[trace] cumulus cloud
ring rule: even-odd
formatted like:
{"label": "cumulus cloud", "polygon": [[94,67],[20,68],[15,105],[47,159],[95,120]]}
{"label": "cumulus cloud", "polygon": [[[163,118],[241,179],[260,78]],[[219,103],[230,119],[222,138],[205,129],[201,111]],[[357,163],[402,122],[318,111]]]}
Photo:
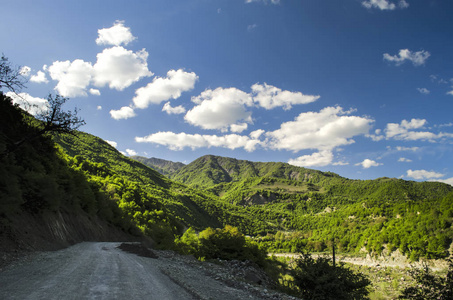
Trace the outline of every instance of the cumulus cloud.
{"label": "cumulus cloud", "polygon": [[171,70],[167,72],[167,77],[163,78],[158,77],[153,79],[154,80],[145,87],[137,88],[136,95],[133,100],[135,106],[142,109],[146,108],[151,104],[157,104],[170,99],[176,99],[180,97],[182,92],[193,90],[195,84],[199,77],[194,72],[186,72],[181,69],[177,70]]}
{"label": "cumulus cloud", "polygon": [[101,94],[99,90],[98,89],[94,89],[92,87],[89,91],[89,93],[93,95],[100,96]]}
{"label": "cumulus cloud", "polygon": [[183,106],[179,105],[180,106],[172,107],[170,104],[170,102],[166,102],[168,103],[165,103],[162,109],[162,111],[168,112],[166,113],[169,114],[181,114],[186,112],[186,110]]}
{"label": "cumulus cloud", "polygon": [[68,97],[87,96],[87,87],[90,83],[93,75],[93,68],[91,63],[78,59],[71,62],[69,60],[65,61],[57,61],[52,64],[48,69],[51,78],[59,82],[55,88],[61,96]]}
{"label": "cumulus cloud", "polygon": [[425,131],[415,131],[415,129],[419,129],[425,126],[428,122],[424,119],[412,119],[411,121],[403,120],[400,124],[394,123],[388,123],[385,132],[387,139],[406,140],[411,140],[409,141],[418,140],[425,140],[433,142],[437,139],[440,139],[446,137],[453,137],[453,134],[447,133],[440,133],[436,134],[431,132]]}
{"label": "cumulus cloud", "polygon": [[301,113],[294,121],[286,122],[281,125],[280,129],[266,133],[270,140],[270,147],[276,149],[284,149],[296,152],[305,149],[331,150],[336,147],[349,144],[354,143],[353,137],[359,135],[364,135],[368,133],[374,120],[363,117],[351,116],[352,111],[345,111],[340,107],[327,107],[318,112],[313,112]]}
{"label": "cumulus cloud", "polygon": [[98,29],[98,37],[95,42],[99,45],[111,45],[118,46],[122,44],[126,45],[136,39],[132,34],[129,28],[124,26],[124,21],[117,20],[112,27],[108,28]]}
{"label": "cumulus cloud", "polygon": [[117,148],[117,142],[113,141],[105,140],[106,142],[112,146],[112,147]]}
{"label": "cumulus cloud", "polygon": [[252,139],[259,139],[259,138],[265,131],[261,129],[260,129],[253,131],[249,134]]}
{"label": "cumulus cloud", "polygon": [[251,86],[252,92],[253,100],[261,106],[267,109],[272,109],[276,107],[282,107],[286,110],[292,109],[292,105],[305,104],[313,102],[320,98],[320,96],[305,95],[300,92],[291,92],[286,90],[284,91],[274,86],[265,83],[261,85],[257,83]]}
{"label": "cumulus cloud", "polygon": [[332,163],[333,158],[333,154],[332,152],[328,150],[324,150],[324,151],[317,152],[310,155],[307,155],[301,156],[295,159],[290,159],[288,162],[289,164],[301,167],[327,166],[328,165]]}
{"label": "cumulus cloud", "polygon": [[17,94],[12,92],[7,92],[6,95],[7,96],[13,99],[13,103],[18,105],[23,109],[29,113],[35,116],[42,113],[45,113],[49,108],[47,99],[45,99],[34,97],[26,93],[21,93]]}
{"label": "cumulus cloud", "polygon": [[238,125],[252,122],[251,112],[246,109],[254,104],[250,95],[236,88],[218,88],[214,90],[206,90],[196,97],[192,97],[192,102],[197,104],[195,107],[188,111],[185,116],[185,120],[192,125],[200,127],[204,129],[219,129],[225,132],[231,125]]}
{"label": "cumulus cloud", "polygon": [[400,49],[398,55],[391,55],[387,53],[384,53],[383,56],[384,60],[386,60],[390,62],[393,62],[398,66],[402,64],[406,61],[410,61],[412,62],[414,66],[418,66],[423,65],[430,56],[430,52],[422,50],[421,51],[413,52],[407,49]]}
{"label": "cumulus cloud", "polygon": [[131,149],[126,149],[126,151],[127,155],[132,156],[138,155],[137,154],[137,152],[135,150]]}
{"label": "cumulus cloud", "polygon": [[121,91],[128,87],[139,80],[144,77],[152,76],[154,74],[148,70],[147,60],[148,54],[145,49],[135,52],[131,51],[119,46],[116,46],[111,48],[105,49],[101,53],[97,54],[97,63],[93,66],[94,72],[93,82],[97,87],[101,87],[108,85],[111,89],[115,89]]}
{"label": "cumulus cloud", "polygon": [[409,5],[405,0],[401,0],[396,4],[390,1],[386,0],[367,0],[362,2],[362,5],[368,9],[375,8],[382,10],[393,10],[399,7],[400,8],[405,8],[409,7]]}
{"label": "cumulus cloud", "polygon": [[242,123],[238,124],[233,124],[230,126],[230,130],[233,132],[239,133],[242,132],[248,128],[248,124],[246,123]]}
{"label": "cumulus cloud", "polygon": [[134,141],[141,143],[152,143],[166,146],[172,150],[182,150],[187,147],[193,149],[204,147],[218,147],[227,148],[233,150],[238,148],[242,148],[249,152],[254,151],[261,141],[245,136],[235,134],[223,135],[225,136],[209,135],[191,134],[183,133],[163,132],[159,132],[143,137],[136,137]]}
{"label": "cumulus cloud", "polygon": [[45,73],[42,71],[38,71],[36,75],[32,75],[30,78],[31,83],[32,82],[39,83],[47,83],[49,82],[47,78]]}
{"label": "cumulus cloud", "polygon": [[371,167],[374,167],[382,165],[382,163],[379,163],[373,160],[367,159],[365,159],[361,162],[354,165],[358,166],[362,166],[365,169],[367,169]]}
{"label": "cumulus cloud", "polygon": [[453,177],[446,179],[441,179],[429,180],[432,181],[442,182],[453,186]]}
{"label": "cumulus cloud", "polygon": [[136,115],[133,109],[134,108],[128,107],[130,106],[126,106],[122,107],[118,110],[111,110],[110,113],[111,117],[116,120],[125,119],[132,118],[130,117],[135,117]]}
{"label": "cumulus cloud", "polygon": [[437,172],[424,170],[413,170],[409,169],[408,171],[407,169],[407,177],[419,180],[431,179],[440,178],[446,175]]}
{"label": "cumulus cloud", "polygon": [[31,70],[31,68],[27,66],[23,66],[19,71],[19,74],[25,77],[26,77],[30,76]]}

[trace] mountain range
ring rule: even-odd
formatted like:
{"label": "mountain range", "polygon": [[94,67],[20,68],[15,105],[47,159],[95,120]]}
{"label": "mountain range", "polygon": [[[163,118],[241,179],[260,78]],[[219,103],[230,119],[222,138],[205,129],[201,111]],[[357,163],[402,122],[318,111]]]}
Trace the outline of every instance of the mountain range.
{"label": "mountain range", "polygon": [[[205,155],[186,165],[156,158],[126,157],[104,140],[84,132],[71,134],[62,134],[31,140],[13,153],[1,156],[0,175],[1,240],[17,246],[27,242],[31,230],[22,230],[20,220],[40,220],[49,228],[56,228],[49,239],[64,235],[66,242],[70,242],[71,228],[77,229],[78,225],[69,220],[84,218],[87,228],[115,228],[127,235],[149,237],[156,247],[172,247],[175,237],[180,236],[190,227],[197,231],[229,225],[234,226],[270,251],[325,251],[334,242],[340,251],[354,253],[365,251],[376,256],[385,251],[399,251],[413,259],[446,257],[453,238],[453,186],[437,182],[418,182],[392,178],[380,178],[373,180],[351,180],[333,173],[298,167],[279,162],[255,162],[211,155]],[[36,130],[30,117],[11,105],[4,98],[2,102],[2,134],[0,138],[0,150],[7,148],[9,142]],[[73,241],[95,238],[83,232]]]}

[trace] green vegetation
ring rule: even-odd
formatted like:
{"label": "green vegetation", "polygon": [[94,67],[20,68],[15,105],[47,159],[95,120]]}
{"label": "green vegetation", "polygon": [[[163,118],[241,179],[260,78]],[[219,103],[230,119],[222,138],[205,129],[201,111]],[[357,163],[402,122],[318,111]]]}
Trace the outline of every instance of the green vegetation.
{"label": "green vegetation", "polygon": [[244,217],[239,224],[234,218],[226,221],[221,218],[222,223],[238,227],[243,232],[254,237],[271,252],[294,252],[300,249],[312,251],[325,251],[329,246],[330,241],[334,238],[341,252],[358,253],[364,249],[374,255],[380,255],[384,249],[397,250],[416,261],[419,257],[436,258],[446,257],[453,237],[453,187],[444,183],[406,181],[401,179],[381,178],[374,180],[349,180],[332,173],[328,173],[297,167],[282,163],[258,163],[208,155],[200,158],[176,171],[170,177],[190,186],[204,189]]}
{"label": "green vegetation", "polygon": [[437,299],[442,300],[453,299],[453,261],[451,258],[447,260],[449,264],[447,274],[443,277],[433,274],[431,270],[426,265],[421,269],[413,268],[410,273],[415,282],[414,286],[406,287],[398,299],[412,299],[416,300],[431,299]]}
{"label": "green vegetation", "polygon": [[302,253],[295,263],[296,265],[292,271],[293,281],[298,290],[300,295],[303,299],[318,300],[350,300],[369,299],[368,297],[371,281],[361,273],[356,273],[343,265],[333,265],[331,258],[323,257],[314,258],[308,253]]}
{"label": "green vegetation", "polygon": [[198,234],[190,227],[181,237],[176,239],[175,242],[176,249],[184,254],[192,254],[200,259],[214,259],[216,258],[228,260],[248,260],[254,262],[260,266],[264,266],[267,253],[259,247],[256,243],[239,232],[237,228],[228,225],[221,229],[214,229],[209,227]]}

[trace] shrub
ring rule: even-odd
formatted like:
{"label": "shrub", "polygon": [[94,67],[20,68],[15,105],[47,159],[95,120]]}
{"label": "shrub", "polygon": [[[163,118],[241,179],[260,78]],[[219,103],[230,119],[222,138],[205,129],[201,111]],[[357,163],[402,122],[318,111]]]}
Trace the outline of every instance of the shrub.
{"label": "shrub", "polygon": [[368,299],[369,288],[371,281],[364,275],[360,273],[355,273],[342,264],[333,266],[330,258],[324,257],[319,257],[315,259],[308,253],[302,253],[300,258],[296,260],[296,266],[293,271],[294,284],[298,287],[300,294],[303,299],[318,300],[343,300],[341,299],[350,300]]}
{"label": "shrub", "polygon": [[416,282],[416,285],[405,289],[399,297],[399,299],[412,299],[416,300],[433,299],[446,300],[453,299],[453,261],[451,258],[447,260],[449,264],[447,275],[443,278],[432,273],[426,265],[420,269],[413,268],[410,272],[410,274]]}

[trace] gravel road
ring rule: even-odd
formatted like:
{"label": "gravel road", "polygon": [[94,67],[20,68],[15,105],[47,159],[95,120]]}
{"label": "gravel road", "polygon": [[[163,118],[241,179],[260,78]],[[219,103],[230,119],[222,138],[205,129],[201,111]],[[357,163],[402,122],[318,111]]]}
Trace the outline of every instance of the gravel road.
{"label": "gravel road", "polygon": [[[55,299],[122,299],[133,300],[137,299],[182,300],[188,299],[205,300],[241,300],[245,299],[258,300],[293,300],[297,298],[272,290],[272,284],[263,272],[249,262],[229,261],[200,262],[192,256],[183,256],[171,251],[152,251],[137,243],[114,243],[84,242],[59,251],[38,253],[14,262],[0,270],[0,299],[44,299],[48,300]],[[120,250],[119,245],[125,251],[136,250],[140,251],[131,253]],[[151,256],[147,257],[139,256],[133,253]]]}
{"label": "gravel road", "polygon": [[125,252],[116,248],[120,243],[81,243],[60,251],[41,253],[29,260],[13,265],[0,273],[0,299],[124,299],[196,299],[183,288],[162,273],[154,263],[155,259],[148,258]]}

